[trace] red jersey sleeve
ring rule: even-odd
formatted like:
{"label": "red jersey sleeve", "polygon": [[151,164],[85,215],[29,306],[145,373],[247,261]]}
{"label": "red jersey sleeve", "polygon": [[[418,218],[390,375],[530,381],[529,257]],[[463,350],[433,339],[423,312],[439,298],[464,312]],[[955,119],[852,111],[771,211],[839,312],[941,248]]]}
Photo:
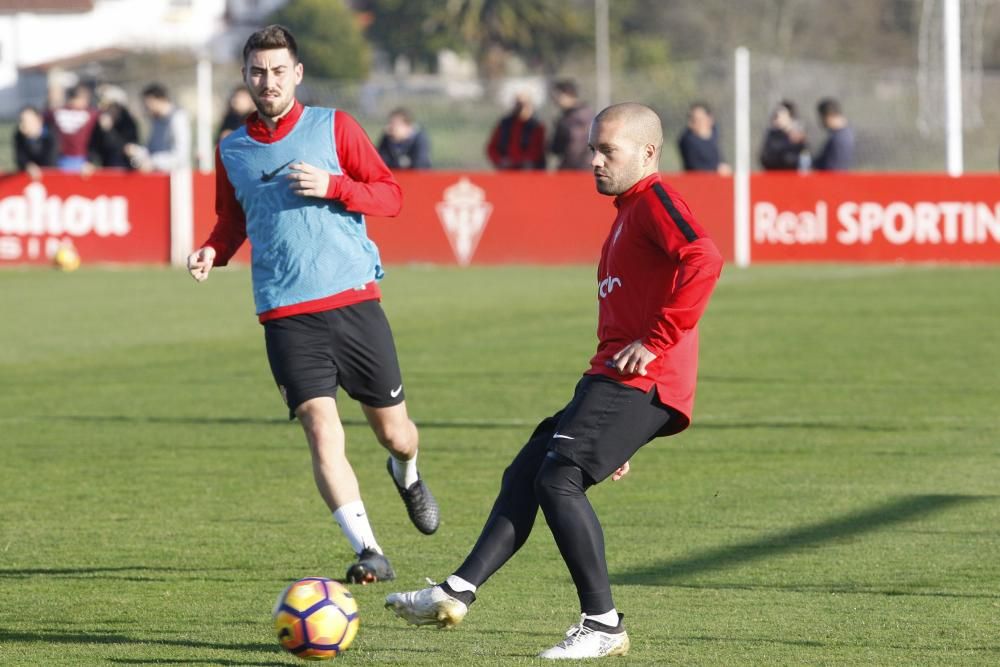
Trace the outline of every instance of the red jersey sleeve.
{"label": "red jersey sleeve", "polygon": [[365,132],[355,119],[345,112],[337,110],[335,114],[334,135],[338,158],[342,171],[342,175],[331,174],[326,197],[340,201],[349,211],[368,215],[394,217],[400,212],[402,204],[402,191],[391,171],[385,164]]}
{"label": "red jersey sleeve", "polygon": [[652,206],[653,214],[647,217],[651,239],[669,256],[676,258],[678,269],[674,280],[663,295],[662,305],[657,309],[649,326],[649,332],[642,342],[647,349],[657,354],[673,345],[683,333],[694,328],[707,307],[710,297],[721,274],[723,259],[717,247],[693,218],[682,200],[670,197],[663,188],[655,188],[664,207]]}
{"label": "red jersey sleeve", "polygon": [[246,224],[245,213],[236,197],[234,189],[228,177],[218,146],[215,153],[216,179],[216,206],[217,222],[208,239],[201,247],[211,247],[217,252],[213,266],[225,266],[246,239]]}

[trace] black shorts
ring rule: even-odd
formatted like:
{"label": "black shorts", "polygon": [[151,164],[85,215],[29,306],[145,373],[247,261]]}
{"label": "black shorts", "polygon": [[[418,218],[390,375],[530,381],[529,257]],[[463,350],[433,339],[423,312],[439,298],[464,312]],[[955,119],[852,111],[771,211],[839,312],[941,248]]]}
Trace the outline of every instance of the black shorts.
{"label": "black shorts", "polygon": [[645,392],[599,375],[585,375],[577,384],[573,398],[563,410],[553,417],[555,426],[547,449],[577,464],[595,483],[602,481],[632,457],[638,449],[656,437],[671,432],[667,427],[674,411],[660,402],[655,387]]}
{"label": "black shorts", "polygon": [[404,400],[401,375],[391,330],[378,300],[370,300],[348,306],[322,312],[298,315],[266,321],[264,325],[267,354],[273,376],[293,418],[295,409],[309,399],[326,396],[336,398],[338,386],[342,386],[351,398],[371,407],[387,407],[399,404]]}

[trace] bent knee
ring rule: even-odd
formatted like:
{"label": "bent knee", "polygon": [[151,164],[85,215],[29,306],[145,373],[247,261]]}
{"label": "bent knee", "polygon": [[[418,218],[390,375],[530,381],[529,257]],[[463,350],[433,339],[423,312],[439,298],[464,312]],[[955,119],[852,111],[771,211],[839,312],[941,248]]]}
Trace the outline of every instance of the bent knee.
{"label": "bent knee", "polygon": [[416,428],[412,421],[408,419],[379,424],[373,428],[376,438],[382,446],[395,451],[408,451],[412,446],[416,438]]}
{"label": "bent knee", "polygon": [[534,479],[534,489],[538,499],[560,496],[578,495],[585,493],[586,487],[584,482],[585,474],[581,468],[571,461],[560,456],[550,453],[543,461]]}

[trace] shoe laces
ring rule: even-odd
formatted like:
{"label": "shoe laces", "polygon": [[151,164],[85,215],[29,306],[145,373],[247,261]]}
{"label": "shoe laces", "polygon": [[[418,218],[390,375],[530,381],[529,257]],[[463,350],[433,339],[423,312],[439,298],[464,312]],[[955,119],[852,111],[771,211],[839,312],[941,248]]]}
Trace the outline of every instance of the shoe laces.
{"label": "shoe laces", "polygon": [[594,632],[594,630],[585,626],[584,622],[586,618],[585,614],[581,614],[580,622],[568,628],[565,634],[565,638],[557,645],[563,648],[567,648],[586,636]]}

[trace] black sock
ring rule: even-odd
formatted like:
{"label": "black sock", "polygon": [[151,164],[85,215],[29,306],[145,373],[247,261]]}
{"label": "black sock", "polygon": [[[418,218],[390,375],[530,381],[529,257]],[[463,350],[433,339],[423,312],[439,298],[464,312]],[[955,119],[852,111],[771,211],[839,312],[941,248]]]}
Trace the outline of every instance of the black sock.
{"label": "black sock", "polygon": [[607,633],[612,634],[618,634],[625,631],[623,623],[624,614],[620,613],[618,615],[618,622],[616,626],[609,626],[599,622],[591,618],[585,618],[583,623],[585,627]]}
{"label": "black sock", "polygon": [[476,600],[476,596],[474,592],[470,591],[455,591],[447,582],[443,582],[438,586],[448,595],[460,601],[469,606]]}

